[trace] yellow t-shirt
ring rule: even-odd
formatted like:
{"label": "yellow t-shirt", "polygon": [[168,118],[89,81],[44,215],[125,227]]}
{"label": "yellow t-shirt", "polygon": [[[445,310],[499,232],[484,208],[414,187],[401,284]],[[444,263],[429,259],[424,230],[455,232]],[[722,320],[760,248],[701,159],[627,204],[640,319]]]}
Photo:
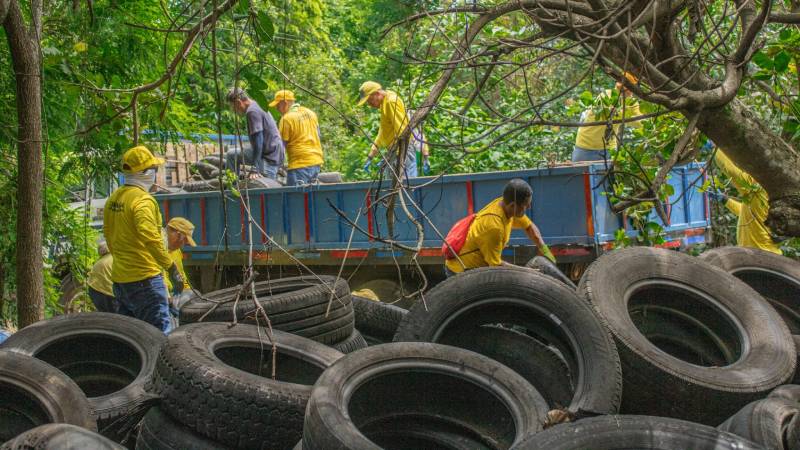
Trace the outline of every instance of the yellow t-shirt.
{"label": "yellow t-shirt", "polygon": [[773,242],[769,228],[765,224],[769,208],[768,194],[751,176],[737,167],[722,151],[718,149],[715,158],[716,164],[731,180],[743,200],[742,202],[730,199],[725,203],[729,210],[738,216],[737,227],[737,242],[738,246],[755,248],[778,254],[782,254],[780,247]]}
{"label": "yellow t-shirt", "polygon": [[89,274],[87,285],[96,291],[113,297],[113,283],[111,279],[111,275],[113,260],[111,253],[107,253],[100,258],[93,266]]}
{"label": "yellow t-shirt", "polygon": [[397,93],[387,90],[383,100],[380,106],[380,127],[374,143],[377,147],[389,148],[406,128],[408,124],[408,119],[403,101],[400,98]]}
{"label": "yellow t-shirt", "polygon": [[[183,254],[181,248],[168,252],[170,258],[176,265],[178,270],[182,276],[184,281],[183,286],[183,291],[187,291],[191,289],[191,285],[190,284],[182,263],[183,258]],[[167,273],[165,271],[164,278],[168,293],[171,297],[173,289],[172,282]]]}
{"label": "yellow t-shirt", "polygon": [[[613,124],[613,130],[614,132],[607,142],[605,141],[606,125],[599,125],[579,127],[576,139],[575,146],[579,147],[586,150],[598,150],[598,151],[615,149],[617,146],[616,136],[619,132],[621,124]],[[634,100],[632,104],[625,105],[625,118],[635,117],[641,115],[639,103]],[[584,114],[581,122],[596,122],[597,120],[593,110],[589,109]],[[632,127],[637,128],[642,126],[640,121],[626,123],[626,127]],[[622,108],[620,104],[615,115],[614,120],[618,120],[622,118]],[[602,96],[611,96],[611,91],[607,90]]]}
{"label": "yellow t-shirt", "polygon": [[126,283],[140,281],[157,275],[171,266],[172,262],[165,248],[161,234],[162,217],[158,206],[154,198],[140,187],[125,185],[114,191],[107,201],[104,208],[104,222],[103,231],[113,258],[111,278],[114,283]]}
{"label": "yellow t-shirt", "polygon": [[323,153],[320,141],[319,128],[317,115],[309,109],[298,105],[293,105],[291,109],[280,119],[279,128],[282,139],[286,142],[286,153],[288,160],[288,170],[324,164]]}
{"label": "yellow t-shirt", "polygon": [[446,261],[447,268],[453,272],[459,273],[466,269],[481,267],[501,265],[502,251],[508,243],[512,229],[526,229],[533,223],[527,216],[507,218],[500,204],[503,197],[496,199],[479,211],[469,229],[465,243],[460,252],[460,258],[463,263],[464,268],[456,258]]}

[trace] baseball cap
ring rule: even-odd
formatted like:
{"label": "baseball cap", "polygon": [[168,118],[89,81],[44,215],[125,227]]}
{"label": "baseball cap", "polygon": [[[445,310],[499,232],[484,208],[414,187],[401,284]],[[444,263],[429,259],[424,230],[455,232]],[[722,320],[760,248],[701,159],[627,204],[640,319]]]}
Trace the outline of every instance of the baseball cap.
{"label": "baseball cap", "polygon": [[140,172],[152,167],[162,165],[166,162],[163,158],[155,157],[151,151],[145,146],[137,146],[128,150],[124,153],[122,158],[123,168],[123,172],[128,173],[135,173]]}
{"label": "baseball cap", "polygon": [[279,102],[284,100],[291,101],[296,101],[295,97],[292,91],[288,90],[280,90],[275,93],[274,100],[269,103],[269,107],[276,107]]}
{"label": "baseball cap", "polygon": [[359,100],[356,106],[361,106],[366,102],[368,97],[375,92],[383,88],[379,83],[372,81],[365,81],[361,86],[359,90]]}
{"label": "baseball cap", "polygon": [[195,226],[191,222],[184,218],[180,217],[174,217],[168,222],[167,226],[177,231],[186,236],[189,245],[193,247],[197,245],[192,236]]}

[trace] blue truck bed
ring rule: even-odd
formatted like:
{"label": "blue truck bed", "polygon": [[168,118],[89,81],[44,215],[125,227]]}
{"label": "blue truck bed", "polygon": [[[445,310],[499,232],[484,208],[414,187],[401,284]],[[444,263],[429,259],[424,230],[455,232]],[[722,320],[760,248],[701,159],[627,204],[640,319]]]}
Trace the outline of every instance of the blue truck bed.
{"label": "blue truck bed", "polygon": [[[604,193],[604,165],[595,163],[513,171],[450,175],[438,178],[424,177],[411,180],[411,196],[430,221],[425,220],[419,211],[413,212],[424,225],[424,243],[418,259],[420,264],[441,266],[440,249],[442,242],[434,227],[443,235],[458,220],[500,196],[506,182],[513,178],[523,178],[533,187],[533,203],[528,215],[535,222],[560,262],[590,261],[612,245],[617,229],[629,229],[627,218],[612,212]],[[393,264],[407,259],[410,253],[392,248],[357,231],[351,235],[351,226],[338,215],[330,205],[334,205],[370,234],[386,236],[387,228],[384,202],[373,203],[380,189],[376,182],[354,182],[336,184],[249,190],[249,196],[253,220],[293,257],[269,244],[269,240],[254,225],[253,256],[257,264],[293,264],[295,258],[308,266],[350,264]],[[220,192],[214,191],[156,195],[166,221],[175,216],[184,216],[196,225],[195,236],[198,246],[185,249],[185,265],[242,265],[248,258],[246,208],[243,200],[226,191],[227,208],[224,212]],[[674,169],[668,182],[676,189],[667,210],[670,220],[665,226],[667,233],[666,247],[678,247],[705,242],[710,226],[708,197],[698,190],[704,176],[701,165],[692,164]],[[534,248],[522,231],[514,231],[503,258],[520,263],[533,254]],[[412,247],[416,245],[417,237],[416,229],[397,204],[394,240]]]}

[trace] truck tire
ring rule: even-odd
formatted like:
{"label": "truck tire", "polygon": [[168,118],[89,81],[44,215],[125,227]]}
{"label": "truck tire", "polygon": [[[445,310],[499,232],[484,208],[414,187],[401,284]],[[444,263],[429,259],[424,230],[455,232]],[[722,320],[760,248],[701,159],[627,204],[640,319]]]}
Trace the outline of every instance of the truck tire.
{"label": "truck tire", "polygon": [[367,342],[362,335],[357,329],[354,329],[352,334],[345,340],[331,346],[338,351],[344,354],[352,353],[353,352],[367,347],[368,346]]}
{"label": "truck tire", "polygon": [[601,450],[639,449],[644,450],[682,449],[701,450],[768,450],[764,447],[748,441],[735,435],[704,425],[670,418],[632,415],[609,415],[584,419],[571,423],[561,424],[529,437],[519,445],[515,446],[512,450],[582,450],[586,449]]}
{"label": "truck tire", "polygon": [[151,379],[159,351],[166,339],[162,332],[145,322],[118,314],[95,312],[56,317],[30,325],[17,332],[4,343],[3,349],[20,353],[37,358],[62,371],[80,387],[88,398],[102,434],[117,442],[122,442],[139,421],[149,406],[157,397],[145,391]]}
{"label": "truck tire", "polygon": [[124,447],[94,432],[75,425],[60,423],[42,425],[27,431],[0,446],[0,450],[84,450],[88,449],[95,450],[126,450]]}
{"label": "truck tire", "polygon": [[[579,284],[579,293],[589,301],[615,337],[623,367],[624,386],[622,412],[630,414],[645,414],[673,417],[716,426],[749,402],[758,399],[793,376],[797,357],[788,329],[773,308],[751,288],[728,273],[691,256],[663,249],[639,247],[619,250],[603,255],[590,266]],[[649,308],[673,309],[698,320],[713,334],[715,341],[724,343],[733,353],[723,366],[701,366],[668,353],[671,349],[650,341],[640,330],[648,314],[637,314]],[[699,332],[700,328],[691,328],[691,332]]]}
{"label": "truck tire", "polygon": [[[415,432],[421,427],[434,430],[452,430],[455,434],[494,448],[507,448],[521,440],[524,435],[540,430],[548,408],[544,400],[524,379],[503,365],[476,353],[452,347],[426,343],[393,343],[372,347],[344,356],[325,371],[314,386],[306,411],[302,448],[306,450],[355,450],[384,448],[388,450],[405,448],[391,436],[402,435],[412,425]],[[415,448],[432,448],[433,442],[427,441]]]}
{"label": "truck tire", "polygon": [[365,335],[379,342],[391,342],[403,317],[407,314],[407,310],[385,303],[354,295],[351,296],[355,315],[355,326]]}
{"label": "truck tire", "polygon": [[[611,336],[589,306],[574,291],[552,278],[525,268],[502,267],[474,269],[447,279],[429,291],[425,302],[414,305],[402,321],[395,337],[395,341],[419,341],[434,342],[478,351],[491,358],[500,358],[511,368],[521,373],[528,371],[530,360],[508,358],[507,350],[499,346],[478,345],[475,341],[478,331],[484,327],[498,324],[524,334],[556,350],[567,363],[571,377],[558,380],[531,377],[527,380],[552,402],[550,407],[566,407],[575,413],[604,414],[616,413],[621,402],[622,378],[619,357]],[[571,393],[565,404],[560,402],[558,392],[566,389]],[[534,346],[528,354],[530,358],[547,355]],[[552,364],[551,356],[546,356],[543,366]],[[551,382],[561,383],[555,387]]]}
{"label": "truck tire", "polygon": [[772,391],[768,396],[768,398],[778,398],[788,402],[796,404],[800,407],[800,385],[792,384],[781,386]]}
{"label": "truck tire", "polygon": [[40,360],[15,352],[0,350],[0,441],[7,441],[30,429],[49,423],[65,423],[79,426],[95,432],[97,427],[89,402],[85,395],[73,381],[59,370]]}
{"label": "truck tire", "polygon": [[536,256],[525,264],[525,267],[535,270],[543,274],[554,278],[571,288],[576,290],[576,286],[573,281],[566,276],[555,264],[545,257],[541,256]]}
{"label": "truck tire", "polygon": [[[255,291],[274,328],[280,330],[289,332],[327,344],[337,343],[349,337],[354,329],[354,316],[349,287],[344,279],[331,276],[301,276],[255,283]],[[180,310],[180,323],[185,324],[197,322],[201,320],[209,322],[234,322],[234,303],[237,320],[246,323],[256,323],[253,314],[256,309],[253,299],[233,301],[240,290],[239,286],[205,294],[202,299],[196,297],[187,302]],[[259,321],[263,322],[263,318],[259,317]]]}
{"label": "truck tire", "polygon": [[145,415],[140,425],[138,437],[136,443],[136,450],[183,450],[187,449],[198,450],[227,450],[231,448],[198,435],[166,414],[158,407],[152,407]]}
{"label": "truck tire", "polygon": [[219,179],[211,179],[213,180],[208,180],[188,181],[182,184],[181,187],[184,191],[189,192],[205,192],[210,191],[219,190]]}
{"label": "truck tire", "polygon": [[155,387],[162,397],[162,410],[197,433],[228,446],[240,448],[290,448],[301,436],[304,412],[311,388],[319,375],[342,355],[338,351],[310,340],[276,330],[272,337],[277,347],[276,380],[270,377],[272,370],[272,348],[265,328],[240,323],[232,327],[224,323],[199,323],[180,327],[169,335],[156,367]]}
{"label": "truck tire", "polygon": [[751,402],[716,428],[720,430],[732,433],[750,441],[760,444],[769,449],[776,450],[793,450],[800,449],[800,405],[781,398],[768,397],[762,400]]}
{"label": "truck tire", "polygon": [[318,182],[325,184],[329,184],[342,183],[343,179],[341,173],[337,172],[323,172],[318,175]]}
{"label": "truck tire", "polygon": [[782,317],[793,334],[800,334],[800,263],[789,258],[758,249],[739,247],[720,247],[701,254],[699,258],[732,274],[749,285],[770,302]]}

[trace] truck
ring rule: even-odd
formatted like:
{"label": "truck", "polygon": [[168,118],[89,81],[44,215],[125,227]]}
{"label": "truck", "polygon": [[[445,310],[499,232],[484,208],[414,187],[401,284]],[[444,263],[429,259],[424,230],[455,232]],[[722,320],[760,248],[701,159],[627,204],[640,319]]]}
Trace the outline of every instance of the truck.
{"label": "truck", "polygon": [[[243,268],[252,263],[260,278],[289,276],[302,273],[337,274],[347,277],[353,290],[370,289],[380,300],[393,301],[408,295],[423,285],[430,287],[444,278],[442,250],[443,238],[455,222],[501,196],[505,184],[512,178],[522,178],[533,187],[532,207],[526,212],[539,228],[562,270],[576,280],[588,264],[604,252],[613,248],[619,230],[632,237],[638,234],[627,217],[613,212],[608,197],[608,171],[605,163],[577,163],[522,170],[461,174],[407,179],[406,205],[423,230],[422,245],[416,255],[406,248],[417,248],[419,234],[417,226],[395,200],[393,231],[387,242],[389,228],[386,212],[389,203],[388,182],[368,181],[235,191],[226,189],[224,200],[220,191],[177,193],[156,196],[165,222],[176,216],[185,217],[196,225],[194,237],[198,245],[184,250],[184,264],[194,287],[206,292],[242,282]],[[652,220],[664,227],[665,233],[664,247],[678,249],[709,242],[711,222],[708,195],[701,189],[706,176],[702,164],[692,163],[672,169],[667,182],[675,189],[666,204],[667,224],[653,213]],[[512,264],[523,264],[536,254],[536,249],[521,230],[514,230],[502,257]]]}

